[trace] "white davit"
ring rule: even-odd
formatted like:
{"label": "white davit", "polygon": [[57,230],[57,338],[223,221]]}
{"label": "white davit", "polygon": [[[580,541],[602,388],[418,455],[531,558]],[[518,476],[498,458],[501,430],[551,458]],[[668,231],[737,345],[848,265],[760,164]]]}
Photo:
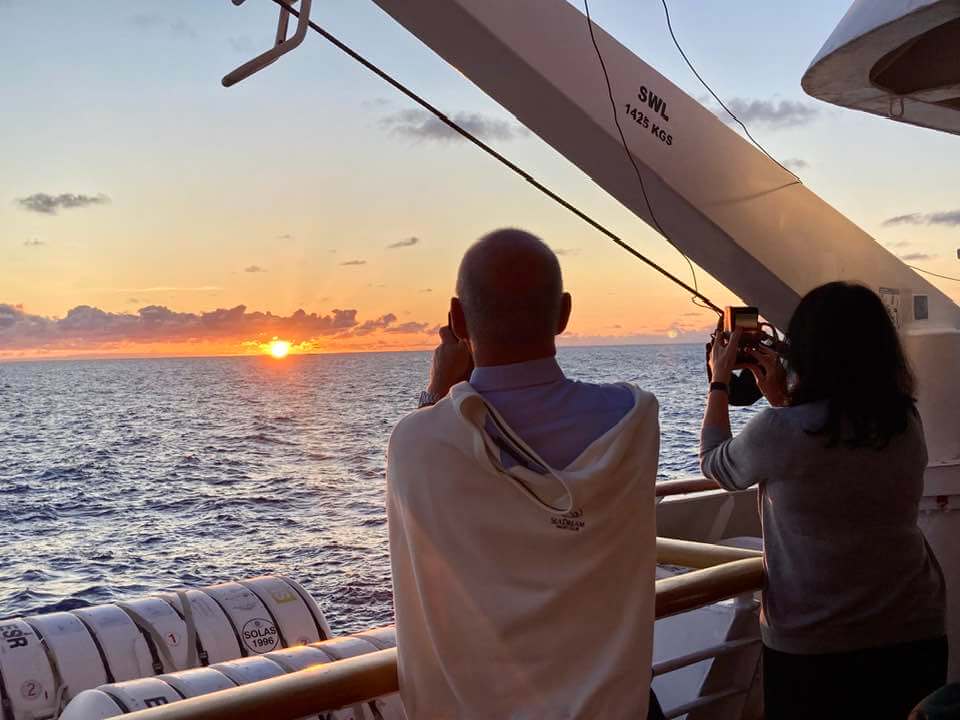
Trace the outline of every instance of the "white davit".
{"label": "white davit", "polygon": [[[309,645],[292,647],[222,662],[206,667],[120,683],[108,684],[80,693],[62,712],[59,720],[104,720],[148,707],[153,707],[250,683],[346,658],[395,647],[396,639],[394,627],[390,626],[366,631],[357,635],[331,639]],[[407,720],[398,693],[346,708],[322,708],[322,699],[318,698],[317,714],[309,717],[322,720]]]}
{"label": "white davit", "polygon": [[[207,588],[158,593],[150,597],[0,622],[0,696],[4,701],[3,720],[38,720],[55,717],[74,697],[85,695],[80,707],[89,708],[75,717],[108,717],[126,712],[289,672],[291,668],[263,658],[264,653],[329,638],[329,627],[317,603],[297,582],[274,576],[265,576],[238,583],[227,583]],[[257,661],[233,671],[232,661],[248,656]],[[318,651],[321,663],[333,657]],[[95,694],[83,693],[101,687]]]}

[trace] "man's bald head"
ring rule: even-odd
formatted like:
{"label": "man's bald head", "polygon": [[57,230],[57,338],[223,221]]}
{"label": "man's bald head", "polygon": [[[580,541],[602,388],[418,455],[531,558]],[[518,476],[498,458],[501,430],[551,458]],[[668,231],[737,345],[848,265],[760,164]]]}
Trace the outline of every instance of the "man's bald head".
{"label": "man's bald head", "polygon": [[460,265],[457,283],[457,291],[471,343],[492,346],[515,344],[530,345],[553,342],[555,335],[562,331],[569,309],[569,301],[565,300],[560,264],[554,252],[536,236],[518,229],[501,229],[488,234],[468,249]]}

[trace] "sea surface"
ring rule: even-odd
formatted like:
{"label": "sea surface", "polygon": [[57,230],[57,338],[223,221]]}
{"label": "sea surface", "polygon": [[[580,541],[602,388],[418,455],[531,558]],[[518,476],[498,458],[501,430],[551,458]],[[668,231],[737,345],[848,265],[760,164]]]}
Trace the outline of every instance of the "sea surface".
{"label": "sea surface", "polygon": [[[321,605],[335,633],[352,632],[393,620],[384,500],[385,447],[393,424],[412,409],[428,375],[428,353],[379,353],[288,357],[26,362],[0,365],[0,618],[54,611],[138,596],[179,585],[197,586],[273,573],[289,575],[303,583]],[[665,479],[697,476],[698,433],[706,386],[702,345],[562,348],[558,359],[569,376],[593,382],[631,381],[655,393],[660,400],[662,437],[660,475]],[[757,409],[735,410],[735,426]]]}

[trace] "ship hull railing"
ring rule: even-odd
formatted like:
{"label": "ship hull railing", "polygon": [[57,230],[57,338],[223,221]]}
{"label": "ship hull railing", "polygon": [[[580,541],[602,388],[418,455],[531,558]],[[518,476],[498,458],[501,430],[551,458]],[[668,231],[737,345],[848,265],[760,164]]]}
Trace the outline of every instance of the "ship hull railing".
{"label": "ship hull railing", "polygon": [[[125,715],[126,720],[257,720],[267,717],[277,720],[292,720],[355,705],[398,692],[397,651],[393,648],[320,665],[289,674]],[[656,581],[656,618],[661,619],[725,600],[754,593],[762,588],[764,574],[761,554],[757,551],[667,538],[657,538],[657,562],[695,569]],[[702,650],[655,666],[653,672],[660,674],[739,650],[744,641],[735,641]]]}

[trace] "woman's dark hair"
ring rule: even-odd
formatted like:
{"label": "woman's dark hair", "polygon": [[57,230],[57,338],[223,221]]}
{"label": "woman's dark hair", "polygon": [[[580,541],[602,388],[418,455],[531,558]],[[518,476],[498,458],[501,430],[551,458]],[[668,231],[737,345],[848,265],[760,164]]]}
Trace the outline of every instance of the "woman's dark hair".
{"label": "woman's dark hair", "polygon": [[911,415],[916,413],[914,393],[915,384],[895,327],[883,303],[875,293],[864,286],[843,282],[832,282],[814,289],[801,300],[789,323],[786,357],[788,366],[797,376],[790,394],[790,405],[827,401],[829,410],[824,426],[810,432],[827,436],[831,446],[842,444],[851,447],[885,448],[892,437],[905,431]]}

